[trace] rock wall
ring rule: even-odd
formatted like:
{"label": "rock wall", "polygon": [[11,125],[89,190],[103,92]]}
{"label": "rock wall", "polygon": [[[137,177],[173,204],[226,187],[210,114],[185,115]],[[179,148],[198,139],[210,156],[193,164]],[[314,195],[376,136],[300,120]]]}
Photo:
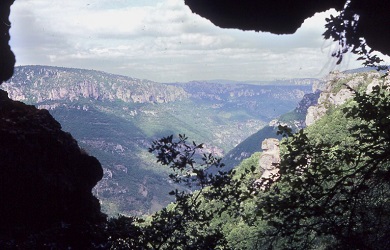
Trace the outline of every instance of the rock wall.
{"label": "rock wall", "polygon": [[327,110],[332,106],[336,107],[342,105],[348,100],[352,98],[354,94],[351,90],[347,89],[346,85],[354,89],[358,89],[359,87],[364,85],[376,78],[380,77],[379,73],[373,72],[366,73],[362,74],[347,74],[339,72],[332,72],[327,76],[326,80],[326,84],[323,88],[318,101],[317,105],[308,108],[305,122],[308,127],[313,124],[323,116],[325,115]]}
{"label": "rock wall", "polygon": [[102,221],[105,217],[101,214],[99,201],[92,194],[92,189],[103,176],[102,168],[97,159],[82,152],[77,143],[70,134],[62,131],[59,123],[53,119],[47,110],[39,110],[32,106],[26,105],[20,102],[10,100],[5,91],[0,90],[0,201],[0,234],[10,231],[14,228],[22,228],[27,231],[40,230],[63,224],[72,224],[95,223]]}
{"label": "rock wall", "polygon": [[15,61],[15,57],[8,43],[10,39],[9,29],[11,28],[11,24],[9,20],[10,10],[11,5],[13,4],[14,0],[1,0],[0,3],[0,49],[1,53],[0,66],[0,85],[4,81],[9,79],[13,73]]}

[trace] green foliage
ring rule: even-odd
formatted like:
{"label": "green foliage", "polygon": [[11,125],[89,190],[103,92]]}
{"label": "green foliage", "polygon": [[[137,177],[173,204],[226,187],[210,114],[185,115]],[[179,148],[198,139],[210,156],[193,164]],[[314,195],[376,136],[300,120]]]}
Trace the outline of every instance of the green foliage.
{"label": "green foliage", "polygon": [[[214,249],[216,245],[223,244],[224,239],[221,235],[220,230],[210,226],[210,222],[213,215],[212,210],[201,209],[202,205],[202,196],[204,192],[213,195],[212,189],[221,190],[227,183],[229,179],[227,173],[221,173],[217,177],[207,173],[204,169],[211,166],[223,167],[219,159],[214,158],[211,154],[203,154],[202,160],[203,164],[198,165],[194,159],[198,152],[204,145],[193,142],[188,144],[184,135],[180,135],[177,141],[171,136],[154,141],[150,148],[150,152],[157,152],[157,158],[159,162],[170,167],[176,172],[169,177],[176,183],[183,183],[190,187],[197,186],[203,188],[198,191],[192,193],[176,190],[169,193],[175,196],[176,200],[175,204],[163,209],[149,218],[149,220],[141,224],[126,237],[116,237],[113,244],[114,246],[134,249],[197,249],[201,248],[208,249]],[[135,227],[131,217],[129,220],[130,228]],[[121,220],[127,221],[124,217],[112,221]],[[138,242],[136,246],[134,242]]]}
{"label": "green foliage", "polygon": [[[223,167],[221,160],[210,154],[203,153],[203,144],[189,143],[186,136],[180,134],[177,139],[171,136],[154,141],[149,150],[155,154],[159,162],[173,171],[170,177],[173,182],[187,186],[170,192],[176,201],[158,212],[144,219],[121,216],[108,220],[105,224],[88,226],[79,230],[72,228],[58,228],[35,235],[23,242],[0,241],[3,246],[23,246],[33,248],[50,245],[54,247],[81,246],[88,248],[123,249],[386,249],[390,247],[389,169],[390,165],[390,94],[387,86],[376,86],[370,94],[356,91],[354,100],[331,112],[310,128],[293,134],[291,129],[280,127],[280,133],[284,135],[282,161],[280,165],[280,179],[265,184],[260,190],[254,184],[262,174],[257,166],[261,153],[255,153],[230,172],[220,171]],[[85,236],[84,241],[69,241],[78,232]],[[218,175],[214,175],[207,170],[211,167],[218,169]]]}
{"label": "green foliage", "polygon": [[[274,186],[269,186],[266,194],[258,201],[258,205],[262,207],[261,218],[266,220],[271,229],[264,235],[270,239],[270,246],[289,249],[300,249],[317,248],[325,245],[330,248],[355,249],[359,248],[368,249],[385,249],[389,247],[389,242],[388,238],[390,225],[389,194],[389,171],[390,161],[389,135],[390,103],[389,92],[387,88],[378,86],[369,94],[355,92],[355,103],[344,108],[342,112],[335,112],[327,119],[322,121],[322,125],[331,126],[324,131],[336,130],[328,137],[315,138],[309,133],[302,131],[288,138],[287,143],[287,151],[284,155],[280,169],[281,177]],[[321,128],[321,122],[312,129]],[[354,120],[346,123],[346,119]]]}
{"label": "green foliage", "polygon": [[[149,150],[156,154],[158,162],[174,171],[170,176],[173,182],[185,186],[169,193],[175,198],[175,202],[158,212],[144,219],[120,216],[109,220],[105,226],[97,227],[93,240],[106,248],[117,249],[389,249],[390,245],[389,171],[390,165],[390,97],[389,88],[385,86],[376,86],[370,94],[356,91],[354,99],[340,108],[334,109],[310,128],[293,134],[291,129],[280,127],[280,133],[284,135],[279,179],[265,183],[261,190],[254,184],[262,174],[257,166],[261,153],[255,153],[230,172],[224,172],[221,160],[203,152],[203,144],[189,143],[187,136],[181,135],[177,138],[170,136],[154,141]],[[218,169],[218,174],[214,175],[207,170],[211,167]]]}
{"label": "green foliage", "polygon": [[282,161],[280,165],[280,177],[276,181],[264,183],[263,189],[258,189],[253,183],[261,177],[261,172],[257,169],[260,153],[254,154],[229,173],[220,171],[220,175],[214,175],[206,171],[209,166],[224,167],[220,160],[208,155],[197,159],[197,151],[202,151],[202,144],[188,143],[186,136],[179,136],[178,141],[171,136],[154,141],[149,151],[156,152],[158,161],[176,171],[171,177],[173,181],[186,184],[190,187],[202,187],[196,191],[173,191],[176,202],[144,221],[123,217],[111,220],[107,235],[111,232],[110,244],[115,249],[371,249],[388,249],[390,245],[389,237],[390,233],[389,184],[390,146],[390,96],[388,88],[376,86],[370,94],[356,91],[354,100],[331,112],[310,128],[293,134],[291,129],[280,127],[280,133],[284,135]]}
{"label": "green foliage", "polygon": [[[175,203],[152,216],[148,221],[139,225],[142,235],[136,240],[147,249],[350,249],[389,249],[390,223],[389,194],[390,138],[390,96],[388,87],[373,87],[372,93],[356,92],[354,100],[333,111],[309,129],[292,135],[291,130],[280,130],[286,137],[283,141],[283,152],[279,179],[272,183],[264,184],[264,191],[256,188],[253,184],[262,174],[256,168],[260,154],[257,153],[245,160],[232,173],[222,173],[218,176],[207,173],[206,168],[214,164],[219,167],[223,166],[218,159],[205,155],[201,160],[202,164],[196,164],[194,158],[196,150],[201,150],[202,144],[188,144],[186,136],[180,136],[177,142],[170,136],[154,142],[151,151],[156,151],[158,160],[179,173],[170,177],[177,182],[203,187],[195,192],[174,191]],[[117,237],[115,244],[133,244],[134,238]],[[138,235],[132,231],[132,235]]]}
{"label": "green foliage", "polygon": [[[112,226],[109,231],[114,230],[115,235],[110,238],[115,249],[129,248],[134,249],[248,249],[257,242],[257,226],[248,225],[244,220],[243,214],[254,212],[254,202],[240,203],[251,196],[252,191],[249,187],[254,180],[260,176],[255,167],[259,158],[259,153],[244,161],[237,170],[229,173],[221,171],[216,175],[207,172],[207,168],[213,166],[220,170],[223,166],[220,160],[209,154],[203,154],[199,164],[195,159],[198,151],[202,151],[202,144],[187,143],[187,138],[183,135],[179,135],[178,141],[171,136],[154,141],[150,148],[150,152],[156,152],[158,161],[174,170],[175,174],[170,175],[172,180],[178,183],[183,183],[190,187],[203,187],[197,191],[192,192],[176,190],[170,193],[175,196],[176,202],[156,213],[143,222],[137,221],[132,218],[121,217],[110,221]],[[128,225],[128,229],[122,225]],[[134,245],[136,241],[138,245]]]}
{"label": "green foliage", "polygon": [[1,88],[7,90],[10,96],[19,99],[23,96],[24,102],[49,109],[51,114],[60,122],[64,130],[70,132],[84,149],[99,160],[105,170],[106,176],[97,186],[94,193],[102,202],[103,211],[114,217],[118,213],[130,215],[151,214],[173,201],[168,194],[170,190],[176,188],[166,176],[172,171],[156,163],[155,159],[147,150],[151,141],[179,131],[187,135],[194,140],[203,142],[207,151],[221,157],[243,140],[263,127],[268,120],[289,110],[299,101],[301,91],[306,92],[311,90],[310,82],[317,80],[311,79],[304,85],[285,84],[276,86],[271,83],[260,86],[232,83],[221,84],[204,82],[181,84],[164,84],[96,71],[43,66],[21,66],[15,68],[15,74],[9,82],[2,84]]}

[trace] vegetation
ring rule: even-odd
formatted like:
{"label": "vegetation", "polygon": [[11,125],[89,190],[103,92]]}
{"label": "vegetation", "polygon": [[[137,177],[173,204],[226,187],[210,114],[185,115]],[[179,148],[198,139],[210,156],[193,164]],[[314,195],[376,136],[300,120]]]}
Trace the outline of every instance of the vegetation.
{"label": "vegetation", "polygon": [[[261,175],[256,168],[258,157],[258,153],[246,160],[234,171],[215,176],[205,174],[203,167],[197,168],[192,157],[194,150],[201,149],[201,144],[186,144],[186,138],[181,136],[177,143],[169,137],[156,141],[150,151],[156,151],[158,160],[176,170],[179,174],[171,176],[176,182],[196,183],[203,189],[193,192],[174,191],[176,202],[145,221],[138,224],[143,237],[144,248],[153,249],[324,249],[388,249],[390,245],[389,175],[390,159],[389,145],[390,111],[390,94],[387,86],[376,86],[370,94],[363,92],[355,92],[355,98],[340,109],[336,109],[311,129],[293,134],[285,130],[286,138],[283,142],[283,159],[280,165],[280,177],[275,181],[268,181],[263,192],[252,184]],[[221,162],[210,155],[205,155],[202,160],[207,166],[214,165],[221,167]],[[131,234],[116,240],[114,245],[138,242]],[[328,137],[322,136],[329,131],[335,131]],[[127,220],[125,217],[113,220]]]}
{"label": "vegetation", "polygon": [[[314,79],[304,80],[305,85],[296,86],[294,82],[272,85],[276,82],[270,82],[266,85],[256,85],[233,83],[224,83],[192,82],[184,84],[164,84],[96,71],[42,66],[15,66],[15,74],[9,81],[1,86],[14,99],[48,109],[55,119],[60,122],[64,131],[70,132],[84,149],[99,160],[105,170],[105,176],[94,189],[94,193],[102,203],[103,211],[111,216],[115,216],[119,214],[134,215],[150,214],[159,210],[174,200],[168,195],[169,191],[176,188],[167,177],[168,170],[155,162],[155,158],[147,150],[153,140],[179,131],[194,140],[205,143],[205,150],[221,157],[243,140],[263,127],[271,119],[293,108],[305,92],[311,91],[310,82],[319,81]],[[257,145],[253,150],[259,150]]]}
{"label": "vegetation", "polygon": [[[260,153],[255,153],[231,171],[226,172],[222,161],[206,151],[203,144],[192,143],[183,135],[176,138],[170,136],[154,141],[149,148],[157,157],[158,162],[165,166],[165,173],[170,173],[170,180],[178,188],[170,192],[174,202],[152,215],[144,218],[120,216],[96,225],[59,225],[25,238],[12,239],[0,238],[0,247],[34,249],[46,246],[59,249],[76,248],[89,249],[93,248],[108,249],[390,249],[389,173],[390,161],[389,134],[390,124],[390,93],[388,85],[380,82],[368,92],[360,85],[356,85],[355,97],[341,106],[329,109],[326,115],[310,127],[293,134],[289,129],[279,128],[284,137],[281,144],[282,159],[278,179],[260,179],[262,173],[258,165]],[[121,211],[117,206],[110,206],[113,211]],[[259,140],[254,140],[258,149]]]}
{"label": "vegetation", "polygon": [[[313,140],[313,134],[303,132],[290,136],[287,142],[287,147],[280,170],[281,177],[273,187],[269,186],[268,191],[258,204],[262,209],[262,219],[266,220],[271,230],[267,235],[276,240],[271,245],[275,244],[280,247],[293,249],[300,248],[304,249],[325,246],[329,248],[356,249],[387,249],[389,245],[389,187],[388,183],[389,169],[389,148],[388,125],[390,116],[388,87],[381,87],[377,86],[371,94],[360,93],[356,92],[355,101],[343,109],[344,116],[338,119],[354,119],[353,123],[345,129],[332,137]],[[336,125],[338,120],[328,121]],[[285,239],[282,243],[276,242],[280,239]]]}

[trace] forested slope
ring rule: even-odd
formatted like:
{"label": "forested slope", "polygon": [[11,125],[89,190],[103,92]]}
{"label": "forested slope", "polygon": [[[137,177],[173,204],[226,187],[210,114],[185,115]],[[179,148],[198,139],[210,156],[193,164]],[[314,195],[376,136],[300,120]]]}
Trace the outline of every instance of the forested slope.
{"label": "forested slope", "polygon": [[[232,173],[215,178],[204,178],[202,171],[193,169],[191,161],[184,161],[174,158],[164,158],[164,154],[158,157],[164,163],[179,171],[185,166],[194,173],[188,176],[193,180],[195,175],[203,190],[188,194],[173,192],[177,199],[176,203],[156,214],[139,227],[147,232],[148,237],[144,239],[145,246],[153,248],[158,245],[160,249],[216,248],[241,249],[388,249],[390,245],[389,177],[390,155],[389,141],[390,105],[389,79],[381,77],[377,74],[368,73],[356,75],[340,75],[329,82],[328,89],[321,95],[322,101],[316,106],[327,105],[325,112],[309,127],[294,134],[289,129],[283,128],[285,138],[281,145],[282,158],[276,178],[269,179],[268,185],[260,179],[261,170],[258,166],[259,152],[243,162]],[[137,246],[137,237],[128,236],[127,238],[119,237],[113,244],[118,247],[121,243]],[[158,152],[167,146],[179,149],[187,143],[180,140],[178,144],[170,144],[166,139],[156,143],[163,148],[155,148]],[[350,91],[351,97],[335,104],[333,98],[341,91]],[[205,155],[204,161],[206,165],[221,166],[219,162]],[[129,219],[121,218],[117,221],[125,221]],[[187,176],[180,175],[180,181]],[[193,150],[199,145],[194,143]]]}

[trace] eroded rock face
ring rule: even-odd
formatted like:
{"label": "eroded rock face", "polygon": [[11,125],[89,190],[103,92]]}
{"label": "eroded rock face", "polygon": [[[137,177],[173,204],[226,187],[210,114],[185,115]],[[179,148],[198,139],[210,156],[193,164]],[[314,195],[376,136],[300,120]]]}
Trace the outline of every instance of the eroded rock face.
{"label": "eroded rock face", "polygon": [[124,76],[114,75],[98,71],[45,66],[21,66],[15,68],[13,77],[8,81],[3,84],[2,88],[7,91],[11,99],[31,103],[43,102],[48,100],[53,101],[62,101],[66,100],[71,102],[86,99],[105,101],[122,101],[128,103],[167,103],[184,99],[189,95],[180,87],[157,83],[146,80],[142,80]]}
{"label": "eroded rock face", "polygon": [[59,123],[51,116],[47,110],[39,110],[32,106],[26,105],[20,102],[10,100],[5,91],[0,90],[0,209],[0,233],[15,228],[24,228],[28,230],[38,230],[57,226],[62,223],[76,224],[89,223],[96,223],[105,219],[100,210],[99,201],[92,195],[91,190],[103,176],[102,167],[96,158],[87,155],[81,151],[77,143],[70,134],[62,131]]}
{"label": "eroded rock face", "polygon": [[271,138],[263,140],[261,147],[263,151],[261,155],[259,160],[259,164],[260,168],[264,171],[261,177],[262,178],[270,178],[273,176],[277,175],[279,170],[278,167],[280,163],[281,159],[280,157],[279,140],[275,138]]}
{"label": "eroded rock face", "polygon": [[[333,106],[337,107],[343,104],[354,96],[353,92],[345,87],[343,84],[345,84],[352,88],[356,89],[360,85],[364,84],[365,80],[363,76],[358,76],[351,74],[346,74],[339,72],[334,72],[329,74],[326,80],[326,83],[321,92],[317,105],[311,106],[308,108],[305,122],[307,127],[313,124],[323,116],[325,115],[329,107]],[[341,88],[338,90],[336,89]]]}
{"label": "eroded rock face", "polygon": [[374,86],[383,84],[387,85],[390,84],[390,77],[383,78],[380,73],[373,71],[367,71],[369,72],[357,73],[349,73],[333,72],[326,77],[326,83],[322,89],[317,105],[309,106],[306,117],[306,125],[308,126],[314,123],[326,114],[327,110],[331,107],[336,107],[342,105],[354,97],[354,92],[349,89],[350,88],[357,90],[362,89],[366,89],[366,93],[370,93]]}

